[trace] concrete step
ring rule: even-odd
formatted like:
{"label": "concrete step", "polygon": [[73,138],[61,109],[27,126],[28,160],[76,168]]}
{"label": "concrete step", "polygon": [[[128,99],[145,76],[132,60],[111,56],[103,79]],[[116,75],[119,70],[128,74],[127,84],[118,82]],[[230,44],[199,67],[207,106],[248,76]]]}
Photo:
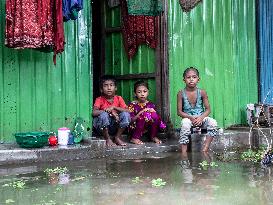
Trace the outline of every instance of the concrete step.
{"label": "concrete step", "polygon": [[[215,137],[211,144],[210,149],[215,150],[220,150],[235,149],[239,148],[242,149],[248,147],[249,147],[249,131],[241,130],[225,130],[222,134],[217,137]],[[200,151],[204,142],[206,138],[206,134],[195,134],[195,133],[191,135],[190,151],[191,150],[195,152],[196,151]],[[173,137],[174,138],[178,140],[179,138],[179,134],[180,130],[176,130]]]}
{"label": "concrete step", "polygon": [[273,142],[273,127],[267,127],[265,128],[253,128],[252,132],[251,133],[251,144],[253,148],[257,148],[261,146],[268,146],[268,145],[272,146]]}
{"label": "concrete step", "polygon": [[[163,142],[167,141],[168,138],[170,138],[170,135],[166,133],[158,133],[157,137]],[[131,137],[127,134],[122,134],[121,136],[121,140],[122,140],[127,143],[130,143]],[[144,134],[141,138],[142,141],[145,142],[151,142],[150,138],[148,134]],[[103,139],[103,136],[99,135],[94,135],[95,138],[99,139]]]}
{"label": "concrete step", "polygon": [[152,142],[146,142],[146,143],[142,145],[138,145],[130,143],[128,143],[126,147],[123,147],[119,146],[107,148],[106,152],[106,156],[110,158],[117,158],[124,157],[128,158],[140,156],[144,156],[148,154],[155,154],[167,152],[176,152],[180,150],[180,146],[176,140],[167,140],[161,144],[157,144]]}
{"label": "concrete step", "polygon": [[7,164],[12,164],[17,163],[17,164],[29,162],[29,163],[34,162],[44,162],[63,161],[70,160],[91,158],[104,157],[106,148],[105,150],[106,145],[104,140],[96,139],[92,139],[92,142],[84,141],[83,143],[71,145],[63,146],[45,146],[41,148],[23,148],[19,147],[16,143],[12,144],[1,144],[0,149],[0,165]]}
{"label": "concrete step", "polygon": [[[143,145],[137,145],[130,143],[125,147],[118,146],[114,147],[106,147],[105,140],[101,139],[102,138],[90,137],[86,138],[82,143],[73,145],[52,147],[46,146],[42,148],[30,149],[21,148],[16,144],[0,144],[0,165],[11,164],[41,162],[51,162],[81,159],[88,159],[104,157],[112,158],[129,157],[138,157],[141,155],[146,156],[149,154],[153,155],[159,153],[179,151],[181,146],[178,144],[179,134],[180,133],[175,131],[170,134],[159,134],[159,138],[164,142],[162,144],[158,144],[151,142],[147,142]],[[223,134],[218,137],[212,142],[211,149],[214,150],[220,150],[249,147],[249,135],[251,143],[256,142],[260,144],[264,143],[264,137],[260,136],[260,130],[253,130],[250,136],[248,131],[225,130]],[[195,135],[192,136],[192,150],[196,151],[200,151],[200,147],[205,139],[205,135]],[[123,141],[129,142],[129,138],[126,134],[122,136]],[[272,132],[268,129],[261,130],[268,135]],[[272,135],[270,140],[273,140]]]}

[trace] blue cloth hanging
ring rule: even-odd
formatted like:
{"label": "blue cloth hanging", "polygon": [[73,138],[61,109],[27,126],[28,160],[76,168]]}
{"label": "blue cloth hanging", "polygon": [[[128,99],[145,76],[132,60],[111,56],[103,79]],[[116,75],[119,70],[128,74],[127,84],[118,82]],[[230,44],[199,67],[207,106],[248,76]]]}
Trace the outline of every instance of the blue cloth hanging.
{"label": "blue cloth hanging", "polygon": [[261,161],[261,165],[263,166],[267,166],[272,165],[273,155],[269,150],[264,156]]}
{"label": "blue cloth hanging", "polygon": [[63,19],[65,22],[71,20],[75,20],[79,17],[78,16],[79,11],[83,9],[83,0],[63,0]]}

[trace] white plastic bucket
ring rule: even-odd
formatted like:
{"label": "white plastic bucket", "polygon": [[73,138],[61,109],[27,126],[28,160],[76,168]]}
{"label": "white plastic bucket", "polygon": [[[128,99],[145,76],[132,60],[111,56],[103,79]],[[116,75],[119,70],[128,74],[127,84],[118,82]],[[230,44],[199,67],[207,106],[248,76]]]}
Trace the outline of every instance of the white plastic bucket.
{"label": "white plastic bucket", "polygon": [[58,144],[61,145],[67,145],[68,143],[69,136],[70,130],[70,129],[66,127],[61,127],[63,128],[59,128],[58,131]]}

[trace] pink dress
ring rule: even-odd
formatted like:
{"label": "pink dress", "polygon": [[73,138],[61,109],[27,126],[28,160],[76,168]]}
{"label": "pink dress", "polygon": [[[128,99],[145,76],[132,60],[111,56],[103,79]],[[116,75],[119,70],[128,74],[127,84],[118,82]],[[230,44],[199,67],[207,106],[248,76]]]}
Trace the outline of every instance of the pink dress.
{"label": "pink dress", "polygon": [[[133,139],[140,139],[141,136],[147,131],[149,131],[150,138],[152,139],[156,137],[157,137],[158,131],[161,129],[165,130],[166,126],[161,119],[161,117],[155,112],[143,112],[136,121],[135,121],[130,124],[129,129],[131,135]],[[129,104],[128,108],[129,108],[131,118],[135,117],[140,111],[146,108],[153,108],[155,111],[155,106],[152,102],[140,103],[136,101],[134,101]]]}

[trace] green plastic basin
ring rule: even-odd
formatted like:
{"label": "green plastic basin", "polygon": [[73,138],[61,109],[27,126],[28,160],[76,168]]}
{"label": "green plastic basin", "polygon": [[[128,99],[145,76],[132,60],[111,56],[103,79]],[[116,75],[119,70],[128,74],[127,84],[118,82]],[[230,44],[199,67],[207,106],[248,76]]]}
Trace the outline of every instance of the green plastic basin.
{"label": "green plastic basin", "polygon": [[37,148],[42,147],[46,145],[48,145],[48,140],[50,132],[26,132],[24,133],[16,133],[14,134],[16,139],[17,144],[21,147],[26,148]]}

